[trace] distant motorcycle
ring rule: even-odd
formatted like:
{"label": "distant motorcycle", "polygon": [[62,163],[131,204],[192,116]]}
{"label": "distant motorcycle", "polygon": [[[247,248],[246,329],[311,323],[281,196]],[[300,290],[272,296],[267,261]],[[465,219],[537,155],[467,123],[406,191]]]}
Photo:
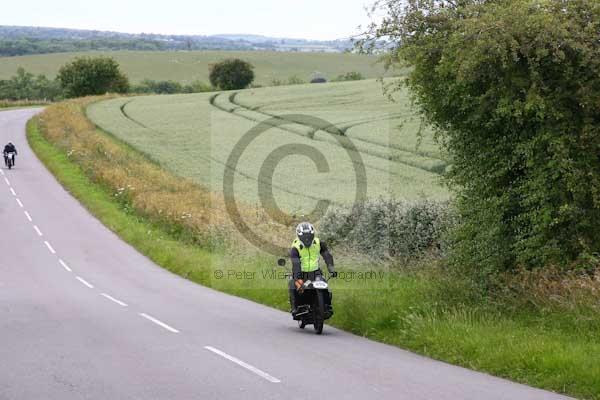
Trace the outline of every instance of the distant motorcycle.
{"label": "distant motorcycle", "polygon": [[[298,321],[298,325],[300,329],[304,329],[308,325],[313,325],[316,334],[323,333],[324,321],[332,317],[333,313],[332,300],[332,295],[329,289],[329,285],[326,279],[321,275],[316,275],[314,280],[306,280],[298,290],[298,302],[297,307],[298,311],[296,315],[292,315],[294,320]],[[279,259],[278,264],[283,267],[286,263],[285,259]]]}
{"label": "distant motorcycle", "polygon": [[15,153],[13,152],[7,152],[5,156],[6,160],[6,164],[9,169],[13,169],[12,168],[14,165],[14,161]]}

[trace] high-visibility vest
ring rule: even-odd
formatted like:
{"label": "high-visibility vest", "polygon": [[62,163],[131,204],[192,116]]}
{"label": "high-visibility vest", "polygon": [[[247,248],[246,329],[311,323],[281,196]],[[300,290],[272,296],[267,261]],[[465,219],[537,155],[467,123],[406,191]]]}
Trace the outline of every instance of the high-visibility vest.
{"label": "high-visibility vest", "polygon": [[321,247],[320,245],[320,241],[318,238],[314,238],[313,243],[310,247],[306,247],[300,240],[296,238],[292,244],[292,247],[297,249],[300,256],[301,268],[301,272],[311,272],[315,271],[319,269],[319,260]]}

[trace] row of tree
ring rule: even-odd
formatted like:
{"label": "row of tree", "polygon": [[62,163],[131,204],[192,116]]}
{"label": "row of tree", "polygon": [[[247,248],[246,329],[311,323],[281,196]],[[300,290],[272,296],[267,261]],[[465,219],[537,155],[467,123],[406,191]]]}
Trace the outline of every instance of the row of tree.
{"label": "row of tree", "polygon": [[6,80],[0,80],[0,99],[11,100],[40,100],[53,101],[65,98],[70,98],[109,93],[147,93],[164,94],[205,92],[217,89],[226,90],[246,88],[254,81],[254,74],[252,65],[244,61],[235,59],[225,60],[210,66],[210,78],[212,86],[200,81],[196,81],[189,84],[183,84],[173,81],[158,81],[147,79],[137,84],[132,85],[115,60],[109,57],[81,57],[61,67],[55,79],[49,79],[44,75],[35,76],[22,68],[18,69],[16,75]]}
{"label": "row of tree", "polygon": [[201,81],[195,81],[189,84],[182,84],[178,82],[169,80],[163,81],[158,81],[149,79],[145,79],[139,83],[131,86],[130,92],[144,94],[166,94],[189,93],[198,93],[212,91],[215,89],[210,85]]}
{"label": "row of tree", "polygon": [[35,76],[21,68],[19,68],[16,75],[7,80],[0,80],[0,99],[5,100],[45,100],[52,101],[62,97],[62,89],[58,80],[50,80],[44,75]]}
{"label": "row of tree", "polygon": [[[238,59],[227,59],[210,66],[210,85],[200,81],[195,81],[189,84],[183,84],[173,81],[159,81],[146,79],[137,84],[131,84],[114,59],[107,57],[81,57],[65,65],[60,69],[56,79],[52,80],[43,75],[35,76],[21,68],[17,69],[17,74],[8,80],[0,80],[0,99],[11,100],[41,100],[54,101],[63,98],[78,97],[103,94],[108,92],[123,93],[171,94],[180,93],[197,93],[211,91],[216,89],[225,90],[237,90],[246,88],[253,83],[255,75],[251,63]],[[337,77],[334,81],[346,81],[363,79],[362,74],[355,72],[349,72]],[[273,85],[306,83],[299,78],[294,76],[287,82],[273,81]],[[315,83],[326,82],[325,78],[310,81]]]}
{"label": "row of tree", "polygon": [[120,71],[119,66],[112,58],[99,57],[97,58],[81,58],[63,66],[55,79],[49,79],[44,75],[35,76],[22,68],[18,68],[16,75],[6,80],[0,80],[0,99],[9,100],[37,100],[54,101],[59,99],[102,94],[109,92],[120,93],[127,93],[130,89],[130,85],[126,76]]}
{"label": "row of tree", "polygon": [[119,50],[142,51],[154,51],[167,50],[166,46],[162,43],[154,40],[132,39],[96,39],[92,40],[72,39],[49,39],[29,38],[28,37],[15,39],[0,39],[0,56],[4,57],[11,56],[40,54],[64,52],[101,51],[114,51]]}
{"label": "row of tree", "polygon": [[[252,50],[255,46],[248,41],[231,40],[227,38],[211,36],[193,36],[146,34],[132,34],[113,32],[102,32],[90,30],[13,26],[0,26],[0,57],[63,52],[104,51],[116,51],[120,50],[143,51],[220,50]],[[274,49],[274,46],[262,42],[259,47],[265,50]]]}

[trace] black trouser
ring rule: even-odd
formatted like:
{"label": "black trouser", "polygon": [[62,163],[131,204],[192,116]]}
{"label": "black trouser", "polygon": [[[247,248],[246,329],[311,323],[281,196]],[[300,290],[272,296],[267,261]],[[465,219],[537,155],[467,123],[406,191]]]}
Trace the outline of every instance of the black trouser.
{"label": "black trouser", "polygon": [[[298,304],[298,299],[299,295],[296,289],[294,276],[288,280],[289,295],[290,305],[293,310]],[[317,276],[323,276],[322,272],[320,269],[313,272],[302,272],[300,278],[304,281],[311,280],[315,280]]]}

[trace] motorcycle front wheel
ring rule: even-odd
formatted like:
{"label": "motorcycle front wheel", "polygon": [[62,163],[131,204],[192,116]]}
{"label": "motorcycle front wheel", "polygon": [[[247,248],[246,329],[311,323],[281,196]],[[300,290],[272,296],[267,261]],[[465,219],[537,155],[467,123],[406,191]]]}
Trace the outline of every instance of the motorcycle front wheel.
{"label": "motorcycle front wheel", "polygon": [[314,315],[314,329],[317,334],[322,334],[324,323],[324,316],[325,310],[324,299],[322,291],[317,290],[315,294]]}

